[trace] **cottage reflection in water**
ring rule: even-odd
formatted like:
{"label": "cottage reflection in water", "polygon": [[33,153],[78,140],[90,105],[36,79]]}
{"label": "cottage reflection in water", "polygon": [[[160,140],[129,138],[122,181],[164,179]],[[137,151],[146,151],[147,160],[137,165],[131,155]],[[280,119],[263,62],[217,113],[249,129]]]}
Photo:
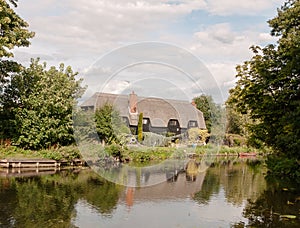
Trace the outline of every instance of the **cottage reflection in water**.
{"label": "cottage reflection in water", "polygon": [[201,191],[202,185],[205,178],[205,172],[198,173],[198,164],[194,160],[190,160],[187,164],[185,170],[179,170],[169,171],[164,174],[163,173],[159,174],[163,176],[167,179],[164,182],[154,185],[141,188],[127,187],[126,191],[124,191],[120,197],[122,201],[126,202],[126,205],[130,207],[133,206],[134,202],[145,201],[167,201],[174,198],[178,199],[180,198],[184,199],[186,198],[193,197],[197,192]]}

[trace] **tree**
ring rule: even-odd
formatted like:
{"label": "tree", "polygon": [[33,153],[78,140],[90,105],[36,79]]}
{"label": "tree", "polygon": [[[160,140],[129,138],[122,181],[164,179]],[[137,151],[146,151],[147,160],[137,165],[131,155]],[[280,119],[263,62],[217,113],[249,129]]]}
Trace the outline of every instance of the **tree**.
{"label": "tree", "polygon": [[294,177],[300,177],[299,161],[300,157],[300,71],[300,0],[288,0],[278,11],[278,15],[273,19],[268,22],[271,28],[271,35],[279,38],[277,45],[270,44],[263,48],[256,46],[251,47],[254,54],[251,60],[245,62],[237,67],[237,75],[238,81],[236,87],[230,91],[234,98],[233,102],[237,104],[238,110],[242,113],[248,113],[255,123],[250,127],[257,139],[261,140],[274,149],[274,156],[270,157],[268,162],[270,170],[279,175],[283,174]]}
{"label": "tree", "polygon": [[[13,60],[9,60],[9,58],[14,56],[11,50],[15,47],[28,46],[30,45],[29,39],[33,37],[34,33],[27,30],[28,24],[13,11],[10,6],[6,1],[2,0],[0,2],[0,125],[0,138],[7,138],[7,136],[12,134],[14,128],[13,127],[11,112],[12,111],[8,109],[4,110],[4,102],[7,106],[7,99],[5,102],[4,93],[4,89],[8,84],[11,80],[10,77],[14,74],[22,70],[22,66]],[[12,0],[8,1],[16,7],[16,0]],[[8,105],[12,107],[12,104]],[[5,131],[2,130],[5,129]]]}
{"label": "tree", "polygon": [[[7,78],[10,74],[14,72],[18,72],[22,67],[14,61],[9,60],[5,58],[13,57],[13,54],[11,50],[15,47],[28,46],[30,45],[29,39],[33,37],[34,33],[29,31],[27,28],[28,26],[27,22],[21,18],[13,11],[8,3],[4,0],[0,0],[0,26],[1,24],[0,31],[0,83],[4,83],[7,82]],[[16,7],[16,1],[12,0],[10,2]],[[2,92],[0,89],[0,93]]]}
{"label": "tree", "polygon": [[138,142],[142,142],[143,140],[143,113],[141,113],[139,114],[138,125]]}
{"label": "tree", "polygon": [[100,108],[96,110],[95,114],[96,130],[100,140],[103,140],[104,142],[109,144],[116,143],[118,144],[121,143],[123,134],[129,134],[130,132],[129,128],[127,128],[121,119],[121,118],[118,111],[111,104],[107,103]]}
{"label": "tree", "polygon": [[[15,144],[26,148],[37,149],[44,148],[55,145],[68,145],[74,141],[73,136],[73,128],[72,115],[73,107],[76,103],[76,99],[80,97],[84,89],[80,86],[81,80],[76,80],[74,76],[78,75],[72,71],[71,67],[65,67],[62,63],[58,69],[51,67],[48,71],[45,64],[39,64],[39,60],[32,60],[30,66],[19,73],[12,76],[10,84],[5,87],[3,97],[3,111],[8,115],[2,115],[2,119],[4,123],[9,123],[12,125],[2,124],[2,134],[6,132],[6,137],[11,138]],[[10,129],[5,129],[5,127],[10,127]]]}
{"label": "tree", "polygon": [[220,121],[221,115],[221,111],[219,106],[215,104],[212,97],[207,95],[202,95],[197,97],[196,97],[192,100],[195,102],[197,109],[199,109],[203,114],[206,125],[207,128],[209,133],[211,132],[212,128],[212,126],[218,124]]}

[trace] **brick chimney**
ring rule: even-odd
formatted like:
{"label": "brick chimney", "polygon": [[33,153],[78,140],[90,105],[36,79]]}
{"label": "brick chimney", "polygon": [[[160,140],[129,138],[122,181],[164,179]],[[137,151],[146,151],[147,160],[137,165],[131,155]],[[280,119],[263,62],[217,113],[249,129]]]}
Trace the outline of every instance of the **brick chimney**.
{"label": "brick chimney", "polygon": [[129,96],[129,103],[130,113],[137,113],[137,96],[134,92],[133,90],[132,92]]}

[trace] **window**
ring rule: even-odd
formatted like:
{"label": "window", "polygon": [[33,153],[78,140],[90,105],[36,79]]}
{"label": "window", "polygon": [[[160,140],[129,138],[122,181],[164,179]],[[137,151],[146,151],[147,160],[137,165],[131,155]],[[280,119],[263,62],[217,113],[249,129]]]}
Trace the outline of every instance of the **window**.
{"label": "window", "polygon": [[176,120],[169,120],[169,126],[176,126],[179,124],[177,122],[179,121]]}
{"label": "window", "polygon": [[198,127],[197,121],[189,121],[188,126],[189,128]]}

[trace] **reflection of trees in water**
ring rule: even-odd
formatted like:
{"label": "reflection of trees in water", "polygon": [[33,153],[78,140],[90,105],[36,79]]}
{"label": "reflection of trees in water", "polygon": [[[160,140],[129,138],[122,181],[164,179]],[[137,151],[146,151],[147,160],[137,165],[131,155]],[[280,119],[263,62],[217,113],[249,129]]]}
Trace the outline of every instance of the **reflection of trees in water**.
{"label": "reflection of trees in water", "polygon": [[15,205],[18,203],[17,200],[16,196],[17,192],[15,188],[11,188],[12,183],[8,180],[10,179],[0,179],[0,227],[9,227],[12,222],[13,218],[12,219],[11,212],[15,210],[14,209]]}
{"label": "reflection of trees in water", "polygon": [[220,181],[217,175],[211,172],[209,168],[206,174],[204,181],[203,180],[201,191],[198,192],[194,195],[193,199],[199,203],[202,204],[208,204],[212,195],[218,193],[220,189]]}
{"label": "reflection of trees in water", "polygon": [[[248,200],[248,201],[243,213],[244,217],[248,219],[248,223],[247,226],[252,227],[300,227],[300,220],[299,216],[300,206],[300,200],[296,197],[299,197],[300,193],[299,187],[293,188],[287,188],[286,189],[287,185],[281,185],[277,183],[268,183],[267,188],[255,201]],[[242,222],[234,224],[234,227],[244,227],[245,224]],[[285,215],[295,215],[297,218],[291,219],[285,218],[284,214]]]}
{"label": "reflection of trees in water", "polygon": [[203,183],[202,188],[200,192],[196,193],[194,199],[200,203],[207,204],[213,194],[219,193],[220,189],[223,188],[225,193],[226,201],[235,205],[241,206],[245,200],[250,199],[254,200],[262,193],[265,188],[265,182],[263,172],[257,172],[259,165],[261,170],[263,165],[259,163],[255,168],[255,169],[246,162],[226,160],[222,160],[214,164],[214,166],[209,168]]}
{"label": "reflection of trees in water", "polygon": [[90,204],[94,207],[102,214],[107,214],[107,215],[111,214],[112,210],[115,209],[119,198],[120,187],[111,182],[102,179],[97,176],[95,177],[90,177],[84,185],[84,189],[81,191],[79,196],[84,199]]}
{"label": "reflection of trees in water", "polygon": [[[85,200],[89,203],[102,214],[109,214],[116,206],[119,197],[120,187],[103,179],[92,172],[84,172],[77,174],[69,172],[65,172],[56,175],[8,179],[0,179],[0,196],[1,200],[0,205],[0,224],[6,227],[52,227],[56,226],[63,227],[72,227],[71,220],[74,216],[74,209],[75,205],[79,199]],[[9,183],[9,187],[4,188],[3,185]]]}

